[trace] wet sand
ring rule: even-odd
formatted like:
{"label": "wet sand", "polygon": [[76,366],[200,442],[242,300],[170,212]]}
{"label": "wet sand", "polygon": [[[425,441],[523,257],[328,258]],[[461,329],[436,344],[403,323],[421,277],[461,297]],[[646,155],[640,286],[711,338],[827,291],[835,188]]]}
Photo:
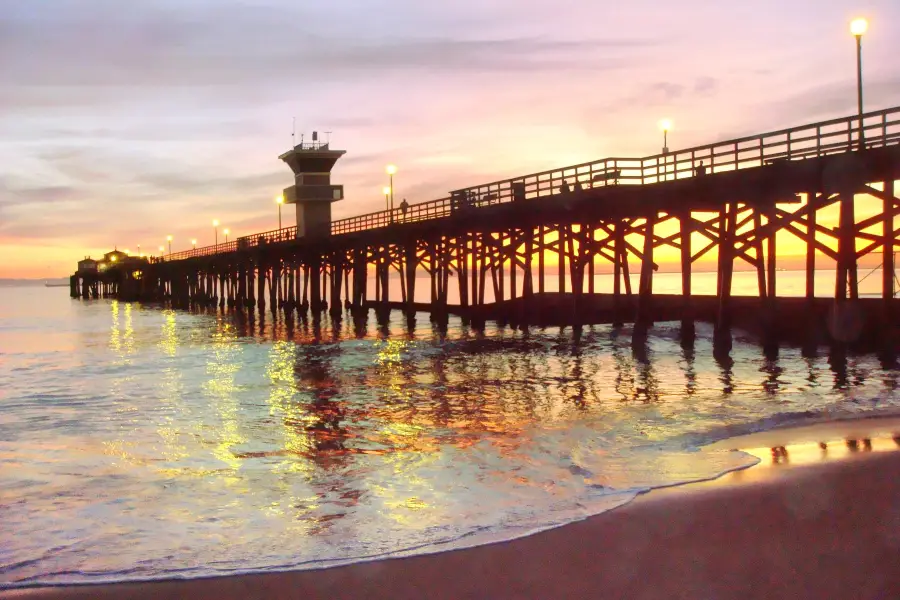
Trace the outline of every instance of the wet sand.
{"label": "wet sand", "polygon": [[[225,577],[201,580],[31,589],[0,592],[0,598],[120,599],[343,598],[407,599],[480,598],[900,598],[900,442],[892,438],[900,432],[900,421],[875,419],[867,426],[861,422],[820,424],[819,429],[782,430],[725,441],[723,446],[747,449],[762,459],[759,465],[710,482],[654,491],[623,507],[574,524],[513,541],[425,556],[387,560],[323,570]],[[833,440],[823,449],[816,440]]]}

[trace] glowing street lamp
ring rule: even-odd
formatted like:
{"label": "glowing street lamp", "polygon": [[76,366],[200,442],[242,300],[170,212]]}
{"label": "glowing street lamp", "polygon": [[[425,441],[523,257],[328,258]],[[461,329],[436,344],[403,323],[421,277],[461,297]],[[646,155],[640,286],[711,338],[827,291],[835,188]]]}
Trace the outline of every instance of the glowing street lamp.
{"label": "glowing street lamp", "polygon": [[[664,157],[668,155],[669,151],[667,140],[667,136],[673,125],[671,120],[667,118],[661,120],[659,124],[664,136],[664,141],[662,150],[662,154]],[[664,180],[668,180],[668,160],[663,158],[664,166]]]}
{"label": "glowing street lamp", "polygon": [[171,247],[173,236],[168,234],[167,239],[169,252],[170,256],[172,252]]}
{"label": "glowing street lamp", "polygon": [[862,36],[867,32],[868,26],[868,21],[864,18],[857,18],[852,21],[850,25],[851,33],[856,37],[857,63],[857,88],[858,104],[859,126],[858,136],[860,149],[864,147],[863,103],[862,65],[861,50],[861,44]]}
{"label": "glowing street lamp", "polygon": [[393,175],[397,173],[397,168],[394,164],[390,164],[386,166],[386,171],[389,176],[389,207],[391,222],[393,219]]}
{"label": "glowing street lamp", "polygon": [[389,201],[389,197],[391,190],[389,187],[385,186],[382,190],[385,196],[386,206],[386,210],[390,210]]}
{"label": "glowing street lamp", "polygon": [[218,242],[218,228],[220,223],[218,219],[214,219],[212,223],[214,227],[215,233],[215,245],[217,248]]}
{"label": "glowing street lamp", "polygon": [[284,205],[285,200],[283,195],[279,195],[276,199],[276,203],[278,207],[278,227],[280,231],[282,228],[281,207],[283,203]]}
{"label": "glowing street lamp", "polygon": [[196,249],[197,240],[196,239],[192,239],[191,241],[193,249]]}
{"label": "glowing street lamp", "polygon": [[664,136],[664,142],[662,152],[664,154],[668,154],[669,150],[667,143],[667,136],[668,132],[672,129],[672,121],[669,119],[663,119],[660,123],[660,127],[663,132]]}
{"label": "glowing street lamp", "polygon": [[225,243],[229,242],[228,241],[228,236],[230,232],[230,230],[226,228],[226,229],[223,230],[223,232],[225,236]]}
{"label": "glowing street lamp", "polygon": [[160,256],[163,257],[165,256],[165,250],[164,246],[159,246],[159,248]]}

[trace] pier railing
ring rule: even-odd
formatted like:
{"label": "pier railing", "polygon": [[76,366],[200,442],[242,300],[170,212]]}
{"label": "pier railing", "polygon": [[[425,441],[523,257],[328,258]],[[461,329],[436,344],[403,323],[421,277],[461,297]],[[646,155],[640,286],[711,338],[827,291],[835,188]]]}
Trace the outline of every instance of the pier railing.
{"label": "pier railing", "polygon": [[453,193],[461,196],[475,198],[476,205],[512,201],[519,197],[531,198],[612,185],[645,185],[715,173],[770,165],[784,160],[801,160],[830,154],[843,153],[861,148],[873,148],[900,143],[900,107],[864,113],[862,144],[860,138],[860,119],[857,115],[660,154],[642,158],[610,158],[465,188]]}
{"label": "pier railing", "polygon": [[[836,119],[640,158],[609,158],[469,187],[451,192],[450,197],[409,205],[407,210],[380,211],[338,220],[330,224],[333,236],[446,217],[463,208],[478,208],[522,200],[617,185],[648,185],[748,168],[764,167],[787,161],[802,160],[861,149],[900,144],[900,106],[887,109]],[[240,238],[236,241],[172,254],[165,260],[177,260],[234,251],[271,243],[295,241],[296,226]]]}
{"label": "pier railing", "polygon": [[284,228],[242,237],[232,241],[205,247],[197,248],[168,255],[154,259],[158,261],[180,260],[213,255],[221,253],[232,252],[266,244],[272,244],[296,240],[297,226]]}

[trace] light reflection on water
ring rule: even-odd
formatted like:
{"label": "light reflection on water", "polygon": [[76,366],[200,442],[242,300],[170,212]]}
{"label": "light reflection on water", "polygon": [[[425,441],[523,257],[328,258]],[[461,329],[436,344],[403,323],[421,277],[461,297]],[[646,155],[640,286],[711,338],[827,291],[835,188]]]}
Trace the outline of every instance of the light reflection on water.
{"label": "light reflection on water", "polygon": [[871,356],[805,358],[790,348],[770,360],[751,344],[738,339],[730,359],[715,359],[704,327],[693,351],[680,348],[675,327],[657,326],[646,347],[632,350],[629,335],[604,327],[586,328],[579,337],[557,327],[519,332],[492,327],[480,335],[453,321],[444,335],[421,316],[411,332],[399,318],[387,325],[297,321],[248,320],[220,314],[194,314],[114,302],[72,302],[56,289],[10,291],[0,303],[0,582],[68,581],[198,575],[340,561],[464,538],[462,543],[516,535],[597,512],[628,500],[637,489],[708,477],[748,463],[746,454],[697,450],[706,442],[745,430],[760,429],[802,415],[862,413],[896,407],[896,371]]}

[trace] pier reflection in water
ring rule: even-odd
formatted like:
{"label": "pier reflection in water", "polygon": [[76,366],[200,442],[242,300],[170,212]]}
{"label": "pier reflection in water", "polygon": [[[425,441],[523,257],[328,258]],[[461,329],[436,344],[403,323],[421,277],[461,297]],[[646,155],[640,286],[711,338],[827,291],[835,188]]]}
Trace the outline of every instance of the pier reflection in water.
{"label": "pier reflection in water", "polygon": [[0,492],[5,530],[14,534],[0,565],[0,581],[86,581],[104,577],[150,577],[322,564],[443,543],[468,543],[517,535],[600,511],[628,500],[637,490],[713,476],[753,461],[745,454],[699,449],[710,441],[820,413],[854,414],[898,407],[894,366],[874,356],[803,356],[799,350],[783,348],[775,358],[738,336],[729,356],[712,353],[712,331],[698,325],[695,345],[682,345],[677,324],[656,326],[643,344],[633,345],[630,331],[600,325],[580,330],[552,328],[517,331],[492,325],[478,333],[452,319],[446,330],[436,329],[423,314],[411,324],[397,313],[389,322],[292,320],[214,312],[187,313],[102,301],[77,305],[55,330],[54,344],[75,350],[56,357],[54,370],[47,371],[47,348],[9,352],[0,366],[5,395],[0,416]]}
{"label": "pier reflection in water", "polygon": [[842,459],[860,453],[883,452],[891,452],[900,449],[900,437],[896,436],[892,438],[888,437],[835,440],[815,442],[806,442],[768,448],[749,448],[744,451],[760,458],[763,464],[768,463],[773,466],[793,464],[794,465],[811,464]]}

